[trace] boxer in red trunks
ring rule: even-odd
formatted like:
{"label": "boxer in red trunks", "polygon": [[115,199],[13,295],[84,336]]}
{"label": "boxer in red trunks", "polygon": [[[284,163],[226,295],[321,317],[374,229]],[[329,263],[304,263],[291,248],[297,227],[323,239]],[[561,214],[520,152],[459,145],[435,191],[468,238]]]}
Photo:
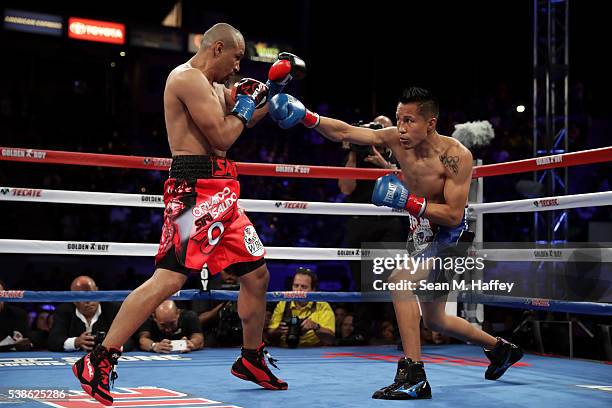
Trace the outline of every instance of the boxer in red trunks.
{"label": "boxer in red trunks", "polygon": [[235,142],[246,126],[252,126],[267,113],[267,96],[279,92],[292,77],[301,77],[305,71],[305,63],[293,54],[281,53],[278,60],[270,69],[267,85],[249,78],[239,81],[231,92],[221,85],[239,70],[240,61],[245,52],[245,41],[240,32],[226,23],[213,25],[203,36],[200,50],[187,62],[178,66],[168,75],[164,95],[164,110],[169,143],[173,158],[169,178],[164,186],[165,218],[159,249],[155,259],[156,269],[152,277],[127,297],[102,344],[74,364],[73,371],[86,392],[104,405],[113,405],[109,383],[117,377],[114,368],[121,354],[120,347],[140,326],[158,305],[180,289],[190,273],[209,272],[214,275],[224,269],[239,276],[240,282],[238,309],[243,328],[243,346],[241,355],[232,366],[231,373],[242,379],[252,381],[267,389],[280,390],[287,389],[287,383],[274,376],[266,365],[266,356],[270,363],[275,364],[265,350],[262,341],[266,302],[265,298],[269,277],[264,258],[265,250],[252,224],[237,203],[240,193],[235,163],[225,158],[226,152]]}
{"label": "boxer in red trunks", "polygon": [[218,156],[185,155],[173,157],[171,176],[166,182],[164,188],[165,217],[159,249],[155,259],[157,267],[187,274],[192,273],[215,274],[223,270],[240,277],[264,265],[265,250],[246,214],[237,205],[240,189],[235,165],[231,160]]}

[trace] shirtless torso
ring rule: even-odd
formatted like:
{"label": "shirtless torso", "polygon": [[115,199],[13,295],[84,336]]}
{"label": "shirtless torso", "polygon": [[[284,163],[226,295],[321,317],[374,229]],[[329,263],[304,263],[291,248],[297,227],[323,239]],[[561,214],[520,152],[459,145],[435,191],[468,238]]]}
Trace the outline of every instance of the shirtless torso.
{"label": "shirtless torso", "polygon": [[183,92],[184,80],[187,76],[192,81],[198,81],[198,87],[203,88],[213,98],[217,100],[218,104],[209,104],[209,115],[213,116],[224,117],[231,108],[228,104],[231,98],[229,90],[221,84],[211,83],[204,74],[194,68],[188,63],[184,63],[175,68],[169,75],[166,84],[164,94],[164,111],[169,145],[173,156],[182,155],[199,155],[210,154],[218,156],[226,156],[226,151],[213,148],[207,137],[195,122],[188,108],[181,98]]}
{"label": "shirtless torso", "polygon": [[[461,155],[469,154],[469,151],[456,140],[445,136],[439,136],[439,144],[432,149],[428,155],[419,155],[414,149],[406,150],[401,146],[398,137],[396,135],[384,139],[401,167],[404,183],[412,193],[427,198],[428,202],[442,204],[447,203],[444,193],[446,183],[458,175],[459,171],[459,164]],[[471,173],[471,162],[461,164],[468,167]]]}

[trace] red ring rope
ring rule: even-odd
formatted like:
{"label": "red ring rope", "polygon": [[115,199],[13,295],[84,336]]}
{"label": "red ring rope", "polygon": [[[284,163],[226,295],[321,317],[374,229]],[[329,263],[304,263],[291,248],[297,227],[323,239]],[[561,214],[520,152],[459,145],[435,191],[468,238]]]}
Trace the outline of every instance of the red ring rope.
{"label": "red ring rope", "polygon": [[[0,160],[9,161],[66,164],[90,166],[129,168],[156,170],[168,170],[172,159],[164,158],[87,153],[32,149],[0,147]],[[472,178],[485,177],[566,167],[612,161],[612,147],[603,148],[542,157],[489,165],[476,166],[473,171]],[[305,178],[321,178],[336,179],[340,178],[363,179],[375,179],[390,172],[384,169],[365,169],[338,167],[283,164],[253,163],[237,163],[239,175]]]}

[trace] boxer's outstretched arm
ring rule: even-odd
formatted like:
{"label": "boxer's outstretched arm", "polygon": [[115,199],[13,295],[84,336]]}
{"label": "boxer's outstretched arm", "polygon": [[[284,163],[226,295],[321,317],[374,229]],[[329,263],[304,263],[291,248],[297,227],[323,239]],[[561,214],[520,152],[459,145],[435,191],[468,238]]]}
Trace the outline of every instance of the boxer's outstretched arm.
{"label": "boxer's outstretched arm", "polygon": [[342,121],[327,117],[321,116],[319,124],[315,129],[326,138],[332,141],[339,142],[348,142],[360,145],[386,145],[384,135],[389,132],[389,129],[396,129],[394,128],[389,128],[377,130],[361,127],[352,126]]}
{"label": "boxer's outstretched arm", "polygon": [[305,108],[305,106],[296,98],[290,95],[281,93],[274,96],[270,99],[269,106],[270,117],[279,124],[281,128],[286,129],[290,128],[300,123],[309,128],[314,128],[321,134],[328,139],[335,142],[348,142],[360,145],[382,145],[387,146],[387,137],[397,133],[397,127],[391,127],[378,130],[374,130],[369,128],[352,126],[340,120],[322,116]]}
{"label": "boxer's outstretched arm", "polygon": [[233,115],[225,115],[217,97],[213,91],[212,87],[200,71],[194,69],[190,69],[176,75],[171,85],[174,93],[186,107],[192,119],[201,132],[203,133],[212,147],[218,150],[227,151],[242,133],[244,126],[243,122],[237,117]]}
{"label": "boxer's outstretched arm", "polygon": [[467,203],[472,174],[473,160],[471,152],[463,146],[458,146],[452,148],[439,158],[446,169],[447,176],[443,191],[445,200],[445,204],[428,203],[424,216],[436,224],[450,227],[459,225],[464,215],[465,206]]}

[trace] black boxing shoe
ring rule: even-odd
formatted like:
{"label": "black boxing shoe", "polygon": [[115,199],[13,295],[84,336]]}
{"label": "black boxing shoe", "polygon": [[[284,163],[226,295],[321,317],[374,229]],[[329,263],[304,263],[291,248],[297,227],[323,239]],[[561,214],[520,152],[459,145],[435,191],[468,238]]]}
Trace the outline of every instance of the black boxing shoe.
{"label": "black boxing shoe", "polygon": [[398,366],[395,378],[392,384],[377,391],[372,395],[372,399],[400,400],[421,399],[432,399],[431,388],[427,380],[423,363],[421,362],[414,362],[408,358],[401,358],[398,362]]}
{"label": "black boxing shoe", "polygon": [[289,387],[287,383],[277,378],[268,368],[265,360],[267,359],[269,363],[278,369],[275,363],[277,360],[272,358],[270,354],[264,349],[264,343],[262,343],[256,350],[242,348],[241,355],[232,366],[231,373],[235,376],[241,379],[253,382],[264,388],[272,390],[285,390]]}
{"label": "black boxing shoe", "polygon": [[[121,350],[114,348],[107,349],[103,346],[98,344],[91,353],[89,353],[80,359],[71,367],[74,374],[80,382],[83,390],[103,405],[113,405],[113,398],[110,391],[110,387],[116,378],[118,377],[115,371],[115,366],[118,362],[118,359],[121,355]],[[109,376],[110,378],[110,386],[109,384]]]}
{"label": "black boxing shoe", "polygon": [[521,348],[503,339],[498,337],[496,346],[491,350],[484,349],[485,354],[491,362],[485,373],[485,379],[490,380],[496,380],[504,374],[508,368],[520,360],[524,354]]}

